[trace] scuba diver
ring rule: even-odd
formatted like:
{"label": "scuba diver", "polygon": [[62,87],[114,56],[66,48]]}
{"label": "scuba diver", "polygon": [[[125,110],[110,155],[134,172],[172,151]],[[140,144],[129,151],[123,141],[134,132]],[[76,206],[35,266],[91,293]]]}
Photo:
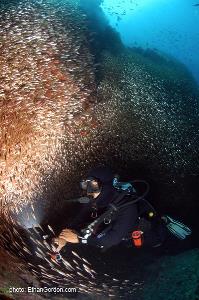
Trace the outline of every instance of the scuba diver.
{"label": "scuba diver", "polygon": [[[143,181],[123,182],[119,182],[118,178],[109,167],[97,167],[90,171],[86,179],[81,181],[80,186],[85,197],[79,198],[78,202],[82,203],[82,209],[78,215],[69,226],[71,227],[62,230],[58,237],[53,239],[54,249],[57,254],[67,243],[80,243],[101,248],[104,251],[121,243],[130,243],[135,247],[140,247],[144,246],[157,247],[162,245],[167,238],[170,232],[180,239],[184,239],[191,234],[191,230],[185,225],[175,220],[168,216],[162,216],[158,215],[154,208],[145,198],[149,190],[149,186],[147,182]],[[140,182],[146,184],[146,191],[139,197],[134,186]]]}

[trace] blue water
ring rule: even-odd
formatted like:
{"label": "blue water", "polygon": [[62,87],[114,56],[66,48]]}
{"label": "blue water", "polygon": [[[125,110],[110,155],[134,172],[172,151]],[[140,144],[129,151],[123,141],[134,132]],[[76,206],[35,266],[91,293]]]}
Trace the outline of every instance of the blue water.
{"label": "blue water", "polygon": [[111,26],[115,28],[120,34],[125,45],[130,46],[136,46],[146,48],[153,48],[173,56],[185,64],[194,76],[199,84],[199,6],[192,6],[199,2],[191,0],[109,0],[104,0],[101,4],[102,9],[106,15]]}

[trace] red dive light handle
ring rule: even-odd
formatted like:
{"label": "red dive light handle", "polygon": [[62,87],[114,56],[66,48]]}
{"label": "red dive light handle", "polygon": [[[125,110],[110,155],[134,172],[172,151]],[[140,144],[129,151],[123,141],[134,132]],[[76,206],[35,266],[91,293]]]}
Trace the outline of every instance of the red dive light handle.
{"label": "red dive light handle", "polygon": [[143,232],[140,230],[136,230],[138,231],[133,231],[132,234],[132,240],[135,247],[141,247],[143,244]]}

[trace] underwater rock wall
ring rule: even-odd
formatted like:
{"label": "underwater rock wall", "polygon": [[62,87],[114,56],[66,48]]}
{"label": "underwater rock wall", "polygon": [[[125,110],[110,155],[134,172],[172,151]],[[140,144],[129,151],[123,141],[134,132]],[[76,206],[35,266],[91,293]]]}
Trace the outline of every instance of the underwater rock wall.
{"label": "underwater rock wall", "polygon": [[157,259],[156,264],[152,264],[148,267],[146,272],[148,279],[141,294],[139,299],[148,300],[160,300],[158,299],[167,300],[198,300],[199,298],[199,274],[198,269],[199,265],[198,261],[199,257],[199,251],[195,249],[174,257],[166,257]]}

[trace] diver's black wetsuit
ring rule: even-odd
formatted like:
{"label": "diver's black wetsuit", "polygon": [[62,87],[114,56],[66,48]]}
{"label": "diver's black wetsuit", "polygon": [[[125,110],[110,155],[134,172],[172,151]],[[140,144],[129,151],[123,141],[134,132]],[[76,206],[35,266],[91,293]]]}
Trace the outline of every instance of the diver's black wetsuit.
{"label": "diver's black wetsuit", "polygon": [[[127,237],[137,226],[139,222],[137,204],[133,204],[120,209],[112,222],[107,226],[104,224],[97,229],[96,233],[87,238],[82,240],[82,243],[86,243],[90,245],[107,248],[119,244],[123,238]],[[98,217],[107,209],[109,204],[114,201],[119,194],[114,187],[104,184],[100,195],[94,200],[96,204],[97,212]],[[75,229],[79,231],[94,220],[91,216],[93,211],[91,202],[88,204],[84,204],[82,209],[80,213],[75,220],[71,223],[71,228]],[[122,201],[123,202],[129,201],[131,200],[130,196],[125,196]]]}
{"label": "diver's black wetsuit", "polygon": [[[142,218],[138,218],[143,216],[143,211],[146,211],[146,206],[142,200],[134,204],[132,204],[122,208],[118,211],[114,219],[111,223],[107,225],[103,224],[98,227],[95,233],[89,236],[85,236],[80,242],[102,248],[107,249],[115,245],[118,245],[124,238],[129,238],[133,230],[137,230],[142,220],[143,225],[140,229],[144,228],[144,239],[146,245],[153,246],[163,242],[167,233],[165,227],[162,223],[160,218],[158,217],[153,218],[150,222]],[[91,171],[89,175],[98,179],[102,184],[102,189],[98,197],[93,200],[97,209],[97,215],[99,216],[108,209],[109,204],[117,198],[120,192],[117,191],[113,186],[113,174],[105,168],[96,168]],[[92,207],[92,203],[82,204],[82,209],[78,215],[70,225],[70,228],[74,229],[79,232],[81,237],[81,229],[83,229],[94,220],[91,216],[93,210]],[[125,202],[132,201],[131,195],[127,195],[122,199],[122,203]]]}

